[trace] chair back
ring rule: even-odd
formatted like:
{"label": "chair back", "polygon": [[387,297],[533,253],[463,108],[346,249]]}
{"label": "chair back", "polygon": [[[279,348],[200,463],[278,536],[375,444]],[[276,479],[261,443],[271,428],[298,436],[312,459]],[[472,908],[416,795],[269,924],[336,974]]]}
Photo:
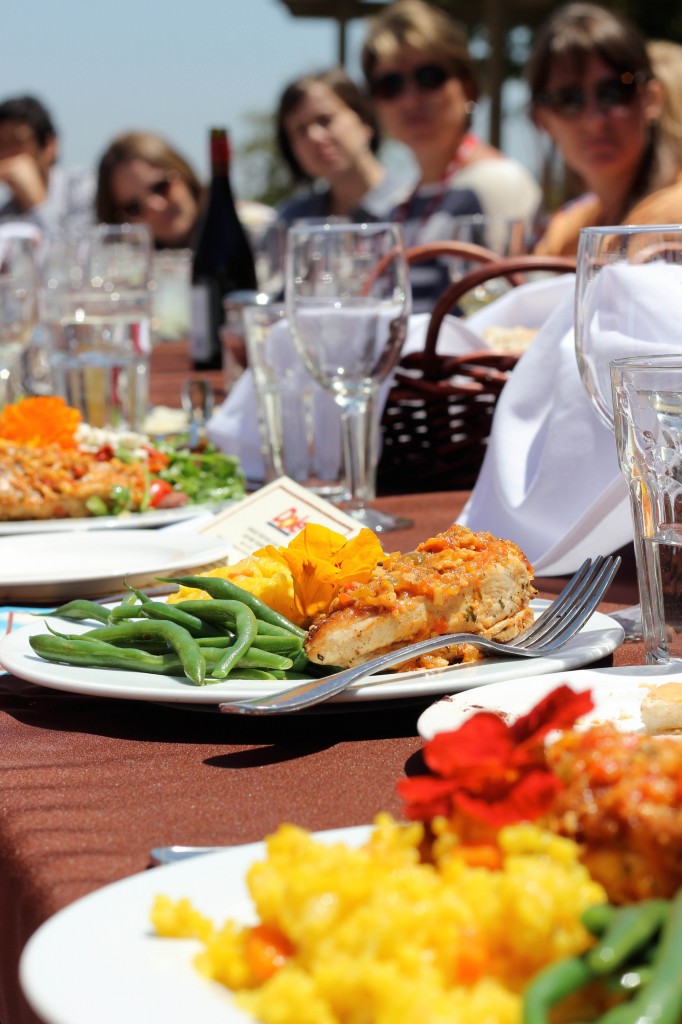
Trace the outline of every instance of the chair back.
{"label": "chair back", "polygon": [[[444,318],[467,292],[488,280],[505,276],[513,286],[525,282],[527,272],[542,271],[568,273],[575,270],[575,259],[525,256],[491,260],[481,259],[482,264],[448,287],[438,300],[431,315],[423,350],[403,357],[395,374],[382,417],[382,453],[377,474],[377,490],[381,494],[467,489],[473,487],[484,456],[497,400],[520,354],[483,350],[459,356],[437,354],[437,340]],[[441,243],[460,247],[466,243]]]}

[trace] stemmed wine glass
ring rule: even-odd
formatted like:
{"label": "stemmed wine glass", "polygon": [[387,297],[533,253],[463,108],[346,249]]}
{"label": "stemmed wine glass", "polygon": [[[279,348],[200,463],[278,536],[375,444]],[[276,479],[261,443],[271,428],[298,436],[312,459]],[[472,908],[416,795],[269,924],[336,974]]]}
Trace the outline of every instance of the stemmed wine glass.
{"label": "stemmed wine glass", "polygon": [[574,326],[576,354],[581,379],[602,422],[613,432],[614,421],[610,363],[618,358],[664,354],[682,350],[682,225],[645,226],[590,227],[581,230],[577,258]]}
{"label": "stemmed wine glass", "polygon": [[[577,361],[582,382],[600,419],[611,431],[615,432],[611,369],[612,361],[630,356],[645,357],[682,352],[682,225],[593,227],[581,230],[577,259],[574,328]],[[635,544],[635,555],[640,578],[644,554]],[[634,624],[630,634],[633,638],[641,632],[641,622]]]}
{"label": "stemmed wine glass", "polygon": [[368,502],[374,497],[378,447],[375,401],[379,387],[397,364],[404,343],[411,306],[408,265],[400,225],[387,223],[327,224],[293,226],[288,232],[286,266],[286,297],[287,313],[295,346],[311,376],[332,395],[341,410],[344,463],[347,479],[346,512],[377,533],[412,525],[409,520],[371,509]]}

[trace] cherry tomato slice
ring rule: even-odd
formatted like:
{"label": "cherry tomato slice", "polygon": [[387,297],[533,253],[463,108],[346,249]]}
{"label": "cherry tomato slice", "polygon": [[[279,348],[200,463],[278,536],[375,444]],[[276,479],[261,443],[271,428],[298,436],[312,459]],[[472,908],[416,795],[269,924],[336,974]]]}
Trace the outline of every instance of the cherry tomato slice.
{"label": "cherry tomato slice", "polygon": [[161,479],[156,479],[150,482],[149,491],[149,501],[150,507],[158,507],[165,497],[173,492],[173,488],[168,482]]}

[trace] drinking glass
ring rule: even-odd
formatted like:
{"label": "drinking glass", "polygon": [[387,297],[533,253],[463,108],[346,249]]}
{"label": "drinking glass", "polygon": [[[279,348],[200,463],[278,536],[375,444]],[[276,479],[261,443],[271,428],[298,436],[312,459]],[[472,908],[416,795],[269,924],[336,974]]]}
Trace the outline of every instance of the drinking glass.
{"label": "drinking glass", "polygon": [[0,406],[17,400],[25,390],[27,383],[26,364],[29,348],[37,322],[37,273],[35,257],[35,241],[31,238],[4,234],[0,239]]}
{"label": "drinking glass", "polygon": [[[600,419],[610,430],[614,432],[614,415],[611,362],[628,357],[645,357],[682,349],[679,326],[682,321],[682,225],[593,227],[581,230],[577,258],[574,327],[576,356],[582,382]],[[641,511],[635,507],[636,488],[630,490],[635,537],[634,549],[641,594],[647,572],[645,555],[637,525]],[[646,620],[633,628],[632,636],[647,632]],[[621,456],[621,468],[625,471]]]}
{"label": "drinking glass", "polygon": [[[452,217],[451,240],[479,245],[488,249],[500,257],[509,257],[522,255],[528,252],[527,237],[527,224],[523,219],[497,215],[475,214]],[[510,286],[502,277],[481,284],[462,297],[459,304],[463,313],[468,317],[504,293]],[[471,270],[479,268],[480,264],[462,259],[452,259],[450,275],[453,281],[458,280]]]}
{"label": "drinking glass", "polygon": [[313,379],[294,347],[286,315],[286,308],[281,302],[245,307],[244,314],[249,368],[252,372],[258,408],[259,428],[266,483],[286,475],[329,501],[341,501],[344,497],[340,411],[330,394]]}
{"label": "drinking glass", "polygon": [[286,309],[295,345],[311,376],[331,394],[341,410],[344,467],[347,475],[347,500],[341,503],[349,514],[376,533],[406,527],[408,520],[371,509],[369,503],[375,494],[378,436],[374,411],[379,386],[396,366],[404,343],[411,304],[408,268],[401,228],[396,223],[334,224],[294,226],[288,231],[286,269]]}
{"label": "drinking glass", "polygon": [[41,296],[41,324],[49,337],[49,358],[55,389],[69,404],[79,409],[85,421],[94,426],[116,429],[140,429],[147,411],[151,313],[152,245],[148,228],[140,225],[100,225],[73,238],[61,240],[50,253]]}
{"label": "drinking glass", "polygon": [[610,364],[612,360],[629,356],[643,356],[682,350],[682,337],[679,326],[682,321],[682,225],[656,226],[610,226],[581,229],[577,259],[574,326],[576,354],[580,376],[595,409],[603,423],[613,432],[614,422]]}
{"label": "drinking glass", "polygon": [[648,664],[680,666],[682,658],[682,354],[645,357],[634,357],[614,360],[611,365],[616,440],[620,466],[629,488],[635,540],[645,655]]}

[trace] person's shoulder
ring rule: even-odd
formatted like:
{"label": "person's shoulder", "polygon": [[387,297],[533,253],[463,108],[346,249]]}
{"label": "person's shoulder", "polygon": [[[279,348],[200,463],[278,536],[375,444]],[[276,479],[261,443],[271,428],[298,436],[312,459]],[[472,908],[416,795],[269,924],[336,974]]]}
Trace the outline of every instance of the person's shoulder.
{"label": "person's shoulder", "polygon": [[659,224],[682,223],[682,172],[674,182],[651,193],[639,201],[627,214],[624,223],[640,224]]}
{"label": "person's shoulder", "polygon": [[368,191],[361,200],[361,208],[367,211],[370,215],[381,218],[387,215],[405,201],[414,189],[414,183],[392,171],[387,171],[380,182]]}
{"label": "person's shoulder", "polygon": [[531,172],[518,161],[503,154],[482,156],[482,158],[471,162],[453,174],[450,180],[451,187],[460,188],[471,188],[481,196],[484,212],[495,215],[519,216],[525,219],[534,216],[541,202],[542,192],[539,184]]}
{"label": "person's shoulder", "polygon": [[534,249],[536,255],[574,256],[577,252],[580,229],[594,225],[599,222],[600,202],[593,193],[586,193],[559,208],[551,217],[544,233]]}
{"label": "person's shoulder", "polygon": [[328,212],[328,193],[311,192],[295,195],[281,202],[276,208],[277,219],[283,221],[289,225],[298,219],[309,217],[325,216]]}

